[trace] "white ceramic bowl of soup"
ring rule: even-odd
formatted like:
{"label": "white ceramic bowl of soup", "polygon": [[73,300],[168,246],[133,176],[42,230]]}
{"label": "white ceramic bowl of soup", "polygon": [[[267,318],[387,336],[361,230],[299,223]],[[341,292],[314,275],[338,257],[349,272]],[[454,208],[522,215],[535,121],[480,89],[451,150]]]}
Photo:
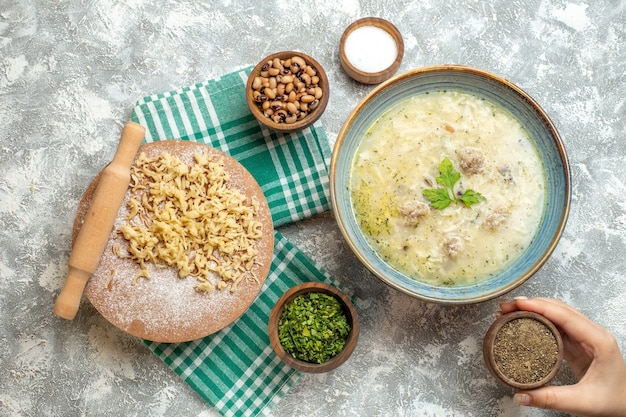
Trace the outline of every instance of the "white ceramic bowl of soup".
{"label": "white ceramic bowl of soup", "polygon": [[[340,131],[332,154],[330,174],[332,208],[342,234],[357,258],[376,276],[393,288],[422,300],[451,304],[476,303],[497,297],[519,286],[533,276],[551,256],[560,238],[568,218],[571,190],[569,165],[564,145],[556,128],[546,113],[532,97],[511,82],[482,70],[458,65],[417,68],[392,78],[371,91],[354,109]],[[449,206],[442,208],[436,198],[428,197],[424,190],[437,190],[440,196],[445,185],[436,178],[448,178],[450,173],[459,177],[448,194]],[[444,175],[440,169],[445,158],[449,162]]]}

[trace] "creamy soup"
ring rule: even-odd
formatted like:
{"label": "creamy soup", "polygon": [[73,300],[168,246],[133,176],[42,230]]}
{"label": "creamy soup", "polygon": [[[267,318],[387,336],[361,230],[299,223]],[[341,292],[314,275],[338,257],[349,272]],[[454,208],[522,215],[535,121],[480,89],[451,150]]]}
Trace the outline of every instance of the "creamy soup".
{"label": "creamy soup", "polygon": [[[434,285],[461,286],[476,283],[496,274],[522,254],[535,236],[545,205],[545,178],[542,162],[527,133],[516,119],[503,109],[486,100],[464,93],[448,91],[420,94],[405,100],[387,111],[369,129],[359,146],[353,163],[350,181],[351,196],[356,218],[373,249],[391,266],[414,279]],[[441,163],[447,158],[459,178],[448,195],[451,202],[446,208],[438,208],[423,192],[432,189],[445,196],[445,187],[437,181]],[[467,205],[458,197],[471,195],[472,191],[482,197]]]}

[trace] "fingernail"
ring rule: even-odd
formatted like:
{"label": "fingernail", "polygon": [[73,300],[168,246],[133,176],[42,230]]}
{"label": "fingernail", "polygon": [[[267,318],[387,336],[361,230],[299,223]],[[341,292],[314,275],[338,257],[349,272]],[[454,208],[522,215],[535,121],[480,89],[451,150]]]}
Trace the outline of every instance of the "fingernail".
{"label": "fingernail", "polygon": [[531,399],[530,395],[526,394],[518,393],[514,395],[514,401],[521,405],[527,406],[531,404]]}
{"label": "fingernail", "polygon": [[529,298],[525,296],[517,296],[513,298],[515,299],[513,300],[526,300]]}
{"label": "fingernail", "polygon": [[513,299],[502,299],[504,300],[500,300],[498,304],[500,307],[505,306],[507,306],[515,302],[514,301]]}

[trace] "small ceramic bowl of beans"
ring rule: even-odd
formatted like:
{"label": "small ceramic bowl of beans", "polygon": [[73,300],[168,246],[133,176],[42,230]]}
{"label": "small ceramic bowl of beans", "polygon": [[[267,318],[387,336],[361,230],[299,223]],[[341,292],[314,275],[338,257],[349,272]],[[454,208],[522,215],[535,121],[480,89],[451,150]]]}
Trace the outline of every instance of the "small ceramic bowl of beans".
{"label": "small ceramic bowl of beans", "polygon": [[270,55],[262,60],[251,71],[246,88],[246,99],[249,107],[254,116],[264,125],[277,131],[291,132],[303,129],[309,126],[319,119],[327,104],[329,96],[329,84],[327,76],[321,65],[311,57],[301,52],[285,51]]}

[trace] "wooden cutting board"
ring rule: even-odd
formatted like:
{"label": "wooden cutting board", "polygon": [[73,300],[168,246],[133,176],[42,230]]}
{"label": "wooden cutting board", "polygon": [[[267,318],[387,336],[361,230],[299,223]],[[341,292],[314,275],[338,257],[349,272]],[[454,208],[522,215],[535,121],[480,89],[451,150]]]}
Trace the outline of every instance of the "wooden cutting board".
{"label": "wooden cutting board", "polygon": [[[273,253],[274,233],[270,210],[264,195],[257,182],[239,162],[218,150],[196,142],[170,140],[145,144],[140,147],[138,154],[144,153],[149,157],[156,157],[166,152],[189,165],[194,163],[193,154],[205,152],[223,157],[224,165],[230,176],[227,187],[237,189],[249,198],[255,198],[261,205],[256,219],[262,223],[263,237],[257,241],[258,263],[253,270],[258,278],[257,282],[251,279],[243,279],[235,292],[215,289],[208,293],[197,292],[194,288],[198,283],[195,277],[179,278],[176,268],[151,268],[151,279],[138,279],[133,285],[133,279],[140,268],[134,260],[121,258],[113,253],[113,245],[119,245],[125,253],[128,244],[118,231],[126,222],[127,206],[131,193],[127,191],[97,270],[87,283],[84,293],[97,310],[113,325],[135,336],[155,342],[184,342],[204,337],[220,330],[232,323],[247,310],[259,293],[269,272]],[[73,238],[77,236],[98,181],[98,175],[88,187],[80,202],[73,228]]]}

